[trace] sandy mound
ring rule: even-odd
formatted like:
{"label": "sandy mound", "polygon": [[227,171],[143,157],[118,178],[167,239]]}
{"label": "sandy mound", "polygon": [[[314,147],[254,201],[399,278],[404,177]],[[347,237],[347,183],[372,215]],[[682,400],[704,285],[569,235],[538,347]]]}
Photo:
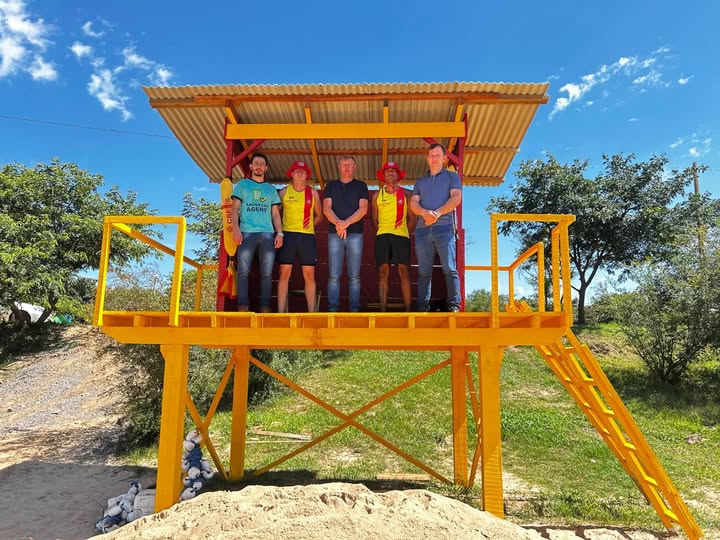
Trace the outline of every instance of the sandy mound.
{"label": "sandy mound", "polygon": [[105,537],[115,539],[179,539],[202,538],[225,539],[259,539],[280,538],[287,540],[315,538],[331,538],[335,540],[388,539],[436,540],[441,539],[540,539],[540,535],[449,498],[423,490],[393,491],[375,494],[363,485],[340,483],[286,487],[249,486],[238,492],[208,492],[155,515],[133,522]]}

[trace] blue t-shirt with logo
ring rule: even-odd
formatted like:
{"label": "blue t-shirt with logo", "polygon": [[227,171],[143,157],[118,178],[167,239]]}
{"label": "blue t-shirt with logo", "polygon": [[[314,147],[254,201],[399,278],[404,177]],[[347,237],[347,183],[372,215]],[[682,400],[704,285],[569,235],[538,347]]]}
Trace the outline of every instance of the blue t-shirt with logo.
{"label": "blue t-shirt with logo", "polygon": [[275,232],[272,221],[271,206],[282,203],[274,186],[264,182],[257,182],[248,178],[239,180],[234,187],[231,198],[241,200],[241,206],[239,211],[241,232],[253,233],[258,232]]}

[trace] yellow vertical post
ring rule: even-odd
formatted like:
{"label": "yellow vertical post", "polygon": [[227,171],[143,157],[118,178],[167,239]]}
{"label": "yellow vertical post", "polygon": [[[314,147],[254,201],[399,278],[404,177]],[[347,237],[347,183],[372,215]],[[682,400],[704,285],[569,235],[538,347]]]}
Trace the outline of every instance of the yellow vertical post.
{"label": "yellow vertical post", "polygon": [[468,486],[468,450],[467,427],[466,394],[466,365],[468,361],[468,354],[462,347],[453,347],[451,353],[451,385],[452,405],[453,439],[454,481],[455,485]]}
{"label": "yellow vertical post", "polygon": [[491,328],[499,328],[499,303],[498,248],[498,232],[497,230],[498,220],[495,215],[491,215],[490,232],[491,266]]}
{"label": "yellow vertical post", "polygon": [[183,263],[186,229],[186,222],[185,218],[180,218],[178,222],[178,228],[176,238],[175,257],[174,262],[172,282],[169,316],[169,326],[178,326],[179,318],[180,293],[182,280],[182,267]]}
{"label": "yellow vertical post", "polygon": [[537,260],[538,284],[538,312],[545,312],[545,270],[544,247],[543,243],[538,243]]}
{"label": "yellow vertical post", "polygon": [[107,216],[103,225],[103,233],[99,266],[98,284],[93,317],[93,325],[98,326],[102,326],[106,287],[107,275],[109,265],[110,247],[112,228]]}
{"label": "yellow vertical post", "polygon": [[188,373],[188,345],[162,345],[161,350],[164,360],[164,373],[158,465],[155,511],[159,512],[172,506],[177,502],[183,487],[181,476],[181,465],[183,448],[182,443],[184,437],[185,403]]}
{"label": "yellow vertical post", "polygon": [[493,346],[481,346],[478,357],[478,370],[480,397],[480,436],[482,441],[481,458],[482,494],[483,510],[504,519],[502,475],[502,454],[500,420],[500,391],[499,378],[503,352],[503,347]]}
{"label": "yellow vertical post", "polygon": [[563,309],[565,312],[566,323],[568,327],[572,327],[573,322],[572,303],[571,274],[569,244],[569,233],[568,229],[569,223],[566,221],[562,221],[560,230],[561,269],[563,286]]}
{"label": "yellow vertical post", "polygon": [[561,305],[560,274],[560,248],[559,244],[560,240],[560,234],[557,226],[552,229],[551,236],[551,255],[552,275],[553,309],[554,312],[558,312],[562,311]]}
{"label": "yellow vertical post", "polygon": [[230,463],[230,469],[229,476],[231,481],[238,481],[244,477],[244,463],[246,443],[246,430],[247,414],[249,367],[249,347],[239,347],[234,350],[234,377],[231,430]]}

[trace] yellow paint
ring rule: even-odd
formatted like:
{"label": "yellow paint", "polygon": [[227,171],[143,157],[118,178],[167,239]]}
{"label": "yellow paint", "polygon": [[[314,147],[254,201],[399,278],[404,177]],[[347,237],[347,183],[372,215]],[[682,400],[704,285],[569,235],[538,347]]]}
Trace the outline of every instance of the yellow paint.
{"label": "yellow paint", "polygon": [[177,502],[184,486],[181,477],[181,464],[183,448],[185,411],[185,398],[188,374],[188,347],[180,345],[165,345],[160,348],[165,361],[164,368],[161,426],[158,454],[158,466],[155,511],[158,512],[171,506]]}
{"label": "yellow paint", "polygon": [[467,356],[465,350],[459,347],[453,347],[451,352],[452,356],[451,375],[452,411],[453,433],[453,449],[454,483],[461,486],[468,486],[468,456],[466,394],[465,384]]}
{"label": "yellow paint", "polygon": [[[493,214],[490,221],[491,265],[466,266],[468,270],[491,271],[491,311],[487,313],[314,313],[270,314],[178,311],[182,263],[198,268],[196,308],[200,305],[201,271],[214,268],[184,257],[185,219],[171,217],[111,216],[105,219],[94,321],[107,334],[124,343],[161,343],[165,364],[156,510],[164,510],[176,502],[181,488],[180,469],[185,408],[206,440],[205,445],[221,474],[233,480],[244,478],[249,363],[256,366],[336,416],[340,424],[255,472],[260,475],[348,427],[354,427],[440,481],[450,482],[445,476],[361,424],[357,418],[369,409],[440,369],[450,368],[453,445],[453,482],[461,486],[472,486],[477,468],[481,469],[483,509],[503,517],[502,454],[500,423],[499,375],[504,347],[512,345],[533,345],[541,355],[652,505],[665,527],[681,526],[691,540],[703,536],[687,507],[588,348],[577,341],[571,330],[572,316],[568,228],[575,216],[562,215]],[[311,393],[248,355],[251,348],[362,349],[440,350],[450,352],[451,357],[348,414]],[[167,311],[105,311],[104,302],[113,228],[175,257],[170,305]],[[192,344],[234,349],[233,358],[227,367],[206,417],[202,418],[187,394],[188,346]],[[501,220],[555,223],[550,235],[553,310],[544,311],[544,244],[536,244],[509,264],[499,264],[498,227]],[[505,312],[499,311],[499,273],[507,273],[509,285],[514,285],[514,271],[533,256],[536,261],[541,308],[534,312],[527,303],[515,300],[513,290]],[[228,473],[209,437],[209,426],[230,373],[234,373],[233,417]],[[174,224],[178,227],[174,250],[132,229],[131,224]],[[468,475],[467,390],[470,394],[477,437],[471,469]],[[479,350],[477,395],[468,363],[468,351]]]}
{"label": "yellow paint", "polygon": [[237,139],[260,139],[277,140],[300,139],[376,139],[433,137],[437,138],[450,137],[463,137],[465,133],[465,126],[463,122],[407,122],[405,123],[375,123],[275,124],[246,124],[228,125],[226,138],[230,140]]}
{"label": "yellow paint", "polygon": [[479,390],[481,407],[480,430],[480,437],[482,442],[481,453],[482,493],[483,510],[504,519],[502,472],[502,450],[500,424],[500,386],[499,377],[503,351],[503,347],[481,346],[478,358]]}
{"label": "yellow paint", "polygon": [[234,377],[234,388],[232,406],[233,411],[231,429],[230,464],[230,479],[236,481],[242,479],[245,474],[244,464],[245,460],[245,447],[248,391],[249,373],[249,347],[239,347],[234,350],[233,357],[235,366]]}

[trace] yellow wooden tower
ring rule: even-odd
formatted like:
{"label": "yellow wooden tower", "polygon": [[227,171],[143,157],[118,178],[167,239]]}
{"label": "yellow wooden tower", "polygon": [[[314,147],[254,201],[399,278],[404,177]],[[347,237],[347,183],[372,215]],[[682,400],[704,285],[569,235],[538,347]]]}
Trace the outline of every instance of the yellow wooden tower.
{"label": "yellow wooden tower", "polygon": [[[181,459],[185,414],[189,412],[222,479],[237,480],[245,477],[246,421],[249,365],[255,365],[339,418],[338,425],[260,470],[260,475],[351,425],[440,481],[471,487],[480,470],[483,509],[503,518],[502,455],[500,425],[499,373],[505,346],[534,345],[668,528],[680,526],[691,539],[702,537],[701,530],[589,349],[573,335],[568,232],[575,216],[495,214],[490,219],[490,265],[466,266],[461,208],[458,214],[458,263],[464,295],[464,270],[490,271],[492,308],[488,313],[261,313],[225,311],[225,299],[219,294],[216,312],[200,311],[200,285],[204,271],[217,271],[222,281],[229,259],[221,243],[219,265],[202,265],[185,256],[185,219],[180,217],[109,216],[105,220],[94,324],[121,343],[160,344],[165,363],[157,485],[156,512],[173,506],[182,490]],[[370,181],[382,162],[400,161],[411,179],[424,174],[427,143],[437,141],[448,147],[450,162],[462,176],[464,186],[499,186],[538,107],[547,102],[547,84],[438,83],[416,84],[388,84],[259,86],[253,85],[145,88],[152,106],[158,110],[187,151],[213,183],[238,176],[254,150],[270,155],[268,178],[278,180],[296,158],[311,162],[320,187],[335,174],[336,157],[349,153],[357,157],[356,177]],[[271,348],[418,350],[448,351],[448,358],[352,412],[343,412],[252,357],[249,350]],[[453,443],[453,477],[449,479],[357,421],[359,415],[442,368],[450,370]],[[172,292],[167,312],[106,311],[104,303],[113,232],[126,234],[174,257]],[[232,355],[208,412],[201,416],[187,391],[189,345],[232,349]],[[506,220],[547,222],[554,225],[547,242],[535,245],[509,265],[499,264],[498,224]],[[229,377],[233,378],[232,428],[230,454],[227,466],[208,436],[211,421]],[[514,270],[527,261],[537,264],[538,310],[513,299]],[[179,311],[179,296],[183,264],[198,269],[195,311]],[[160,224],[177,226],[175,246],[165,246],[137,231],[137,224]],[[499,306],[500,277],[509,280],[509,305]],[[552,311],[545,310],[545,273],[549,274]],[[470,367],[470,353],[477,353],[477,381]],[[468,429],[477,431],[475,448],[468,446]],[[552,263],[548,273],[544,267],[547,249]],[[471,415],[465,405],[469,396]]]}

